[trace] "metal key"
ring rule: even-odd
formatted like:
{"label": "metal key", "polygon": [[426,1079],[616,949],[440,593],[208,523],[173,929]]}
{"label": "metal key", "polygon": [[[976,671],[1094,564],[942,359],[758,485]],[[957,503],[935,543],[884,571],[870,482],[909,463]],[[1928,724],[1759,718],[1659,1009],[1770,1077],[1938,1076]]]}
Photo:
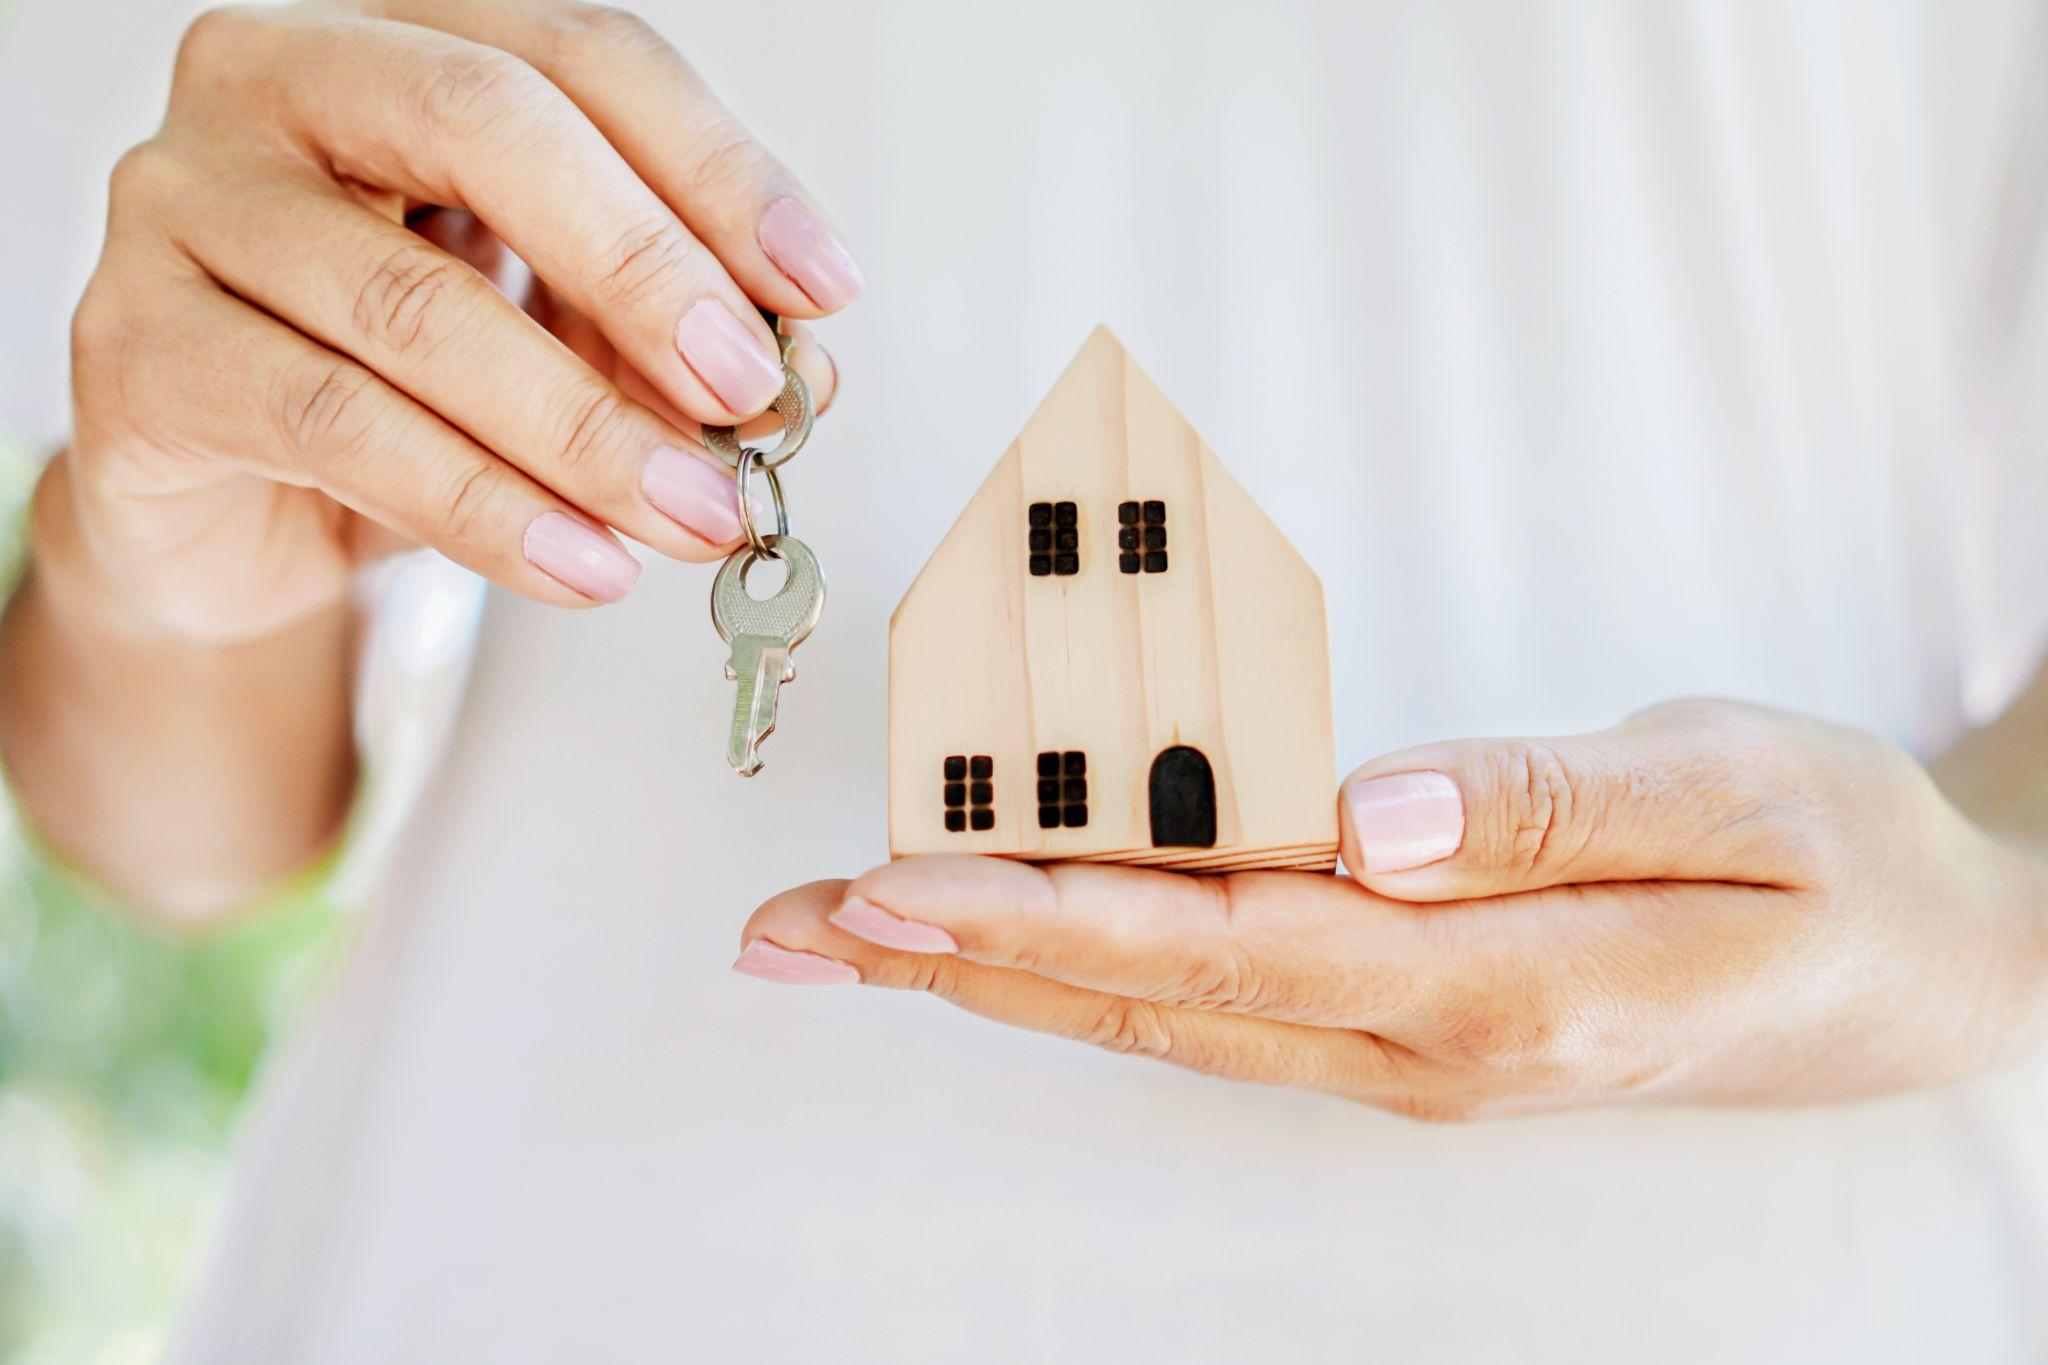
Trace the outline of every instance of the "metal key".
{"label": "metal key", "polygon": [[750,777],[763,766],[758,747],[775,726],[778,688],[796,676],[790,652],[806,638],[821,616],[825,599],[825,581],[814,554],[803,542],[785,533],[766,537],[763,544],[788,567],[786,581],[772,597],[757,600],[745,590],[746,574],[760,556],[750,547],[743,547],[723,563],[714,580],[711,597],[713,620],[723,639],[733,647],[724,674],[738,684],[727,758],[735,773]]}

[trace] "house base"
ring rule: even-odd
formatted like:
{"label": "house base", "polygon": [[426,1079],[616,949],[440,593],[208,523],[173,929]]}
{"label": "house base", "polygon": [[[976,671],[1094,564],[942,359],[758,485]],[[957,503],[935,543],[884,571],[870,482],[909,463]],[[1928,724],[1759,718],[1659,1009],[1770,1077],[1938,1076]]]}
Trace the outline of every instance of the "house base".
{"label": "house base", "polygon": [[[1260,870],[1333,871],[1338,863],[1336,843],[1319,843],[1257,849],[1239,847],[1194,849],[1182,848],[1153,848],[1063,856],[1057,860],[1154,868],[1183,872],[1223,872]],[[1023,861],[1051,861],[1055,859],[1022,855]]]}

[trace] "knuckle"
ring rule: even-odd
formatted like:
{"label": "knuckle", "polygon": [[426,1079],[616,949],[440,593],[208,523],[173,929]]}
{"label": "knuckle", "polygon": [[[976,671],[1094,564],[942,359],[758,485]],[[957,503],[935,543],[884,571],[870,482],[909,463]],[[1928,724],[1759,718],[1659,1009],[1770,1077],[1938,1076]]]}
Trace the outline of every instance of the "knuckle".
{"label": "knuckle", "polygon": [[1528,875],[1568,858],[1567,833],[1577,827],[1578,782],[1556,747],[1538,742],[1507,745],[1495,758],[1494,787],[1501,795],[1499,814],[1501,825],[1496,833],[1503,862],[1511,872]]}
{"label": "knuckle", "polygon": [[1793,742],[1782,715],[1762,707],[1710,699],[1690,698],[1659,704],[1629,718],[1632,725],[1647,727],[1664,738],[1666,751],[1677,755],[1672,764],[1677,776],[1694,785],[1704,785],[1738,798],[1748,795],[1762,799],[1777,791],[1798,785],[1806,774],[1801,759],[1804,747]]}
{"label": "knuckle", "polygon": [[543,113],[553,101],[554,89],[538,71],[519,59],[500,51],[479,48],[462,50],[439,59],[419,93],[418,119],[429,138],[470,141]]}
{"label": "knuckle", "polygon": [[1247,985],[1254,979],[1243,954],[1226,946],[1186,966],[1180,974],[1169,982],[1163,998],[1180,1007],[1212,1011],[1236,1007],[1254,990]]}
{"label": "knuckle", "polygon": [[617,458],[625,433],[632,427],[634,419],[626,404],[615,391],[600,383],[588,383],[576,397],[561,405],[566,415],[552,447],[556,465],[570,473],[619,465]]}
{"label": "knuckle", "polygon": [[1289,1002],[1270,973],[1240,944],[1226,941],[1187,965],[1158,999],[1181,1008],[1262,1015],[1282,1008]]}
{"label": "knuckle", "polygon": [[1781,716],[1764,708],[1712,699],[1688,698],[1659,704],[1630,718],[1633,722],[1663,732],[1678,747],[1716,761],[1725,772],[1769,771],[1787,750]]}
{"label": "knuckle", "polygon": [[274,400],[277,427],[289,450],[302,460],[331,464],[346,460],[365,449],[372,424],[369,414],[376,385],[375,377],[361,366],[346,360],[317,356],[286,369],[280,376]]}
{"label": "knuckle", "polygon": [[669,53],[669,45],[647,21],[627,9],[599,4],[568,4],[551,13],[544,23],[544,41],[549,51],[560,58],[575,59],[592,55],[607,56],[646,53]]}
{"label": "knuckle", "polygon": [[381,347],[400,353],[430,348],[457,330],[459,319],[476,306],[476,286],[482,283],[468,267],[424,242],[399,246],[375,264],[358,289],[351,316],[358,333]]}
{"label": "knuckle", "polygon": [[599,295],[607,304],[619,308],[631,308],[664,296],[688,266],[693,248],[679,225],[670,216],[650,213],[623,227],[605,258],[613,263],[595,283]]}
{"label": "knuckle", "polygon": [[1081,1040],[1114,1053],[1160,1059],[1166,1059],[1173,1051],[1174,1038],[1161,1009],[1150,1002],[1111,996],[1088,1021],[1081,1032]]}
{"label": "knuckle", "polygon": [[931,954],[901,954],[892,959],[891,965],[904,973],[901,988],[913,991],[932,994],[949,999],[957,994],[957,961],[943,956]]}
{"label": "knuckle", "polygon": [[95,368],[109,356],[125,347],[132,326],[129,310],[119,291],[107,281],[103,273],[96,273],[89,282],[73,314],[70,325],[70,350],[74,374]]}
{"label": "knuckle", "polygon": [[135,289],[120,282],[105,260],[88,283],[70,321],[69,346],[75,418],[80,432],[73,449],[89,447],[82,434],[88,428],[99,434],[134,436],[164,426],[167,405],[161,397],[178,383],[178,357],[167,354],[166,327],[154,326]]}
{"label": "knuckle", "polygon": [[480,461],[466,464],[450,476],[446,485],[432,501],[432,531],[446,543],[467,543],[479,538],[492,523],[498,503],[498,484],[489,465]]}
{"label": "knuckle", "polygon": [[1216,926],[1215,932],[1202,934],[1207,946],[1189,949],[1176,969],[1170,971],[1144,996],[1156,1003],[1197,1011],[1264,1014],[1289,1003],[1279,980],[1257,954],[1231,934],[1238,912],[1237,883],[1229,877],[1197,880],[1196,885],[1208,893],[1212,907],[1202,920]]}
{"label": "knuckle", "polygon": [[1633,713],[1628,718],[1631,723],[1678,729],[1693,729],[1703,725],[1719,725],[1725,721],[1732,705],[1718,699],[1705,697],[1680,697],[1659,702]]}
{"label": "knuckle", "polygon": [[224,6],[204,11],[188,25],[180,39],[173,67],[173,89],[180,89],[194,82],[207,82],[235,69],[244,53],[248,32],[260,21],[255,11],[237,6]]}
{"label": "knuckle", "polygon": [[117,160],[109,176],[109,213],[121,219],[164,203],[173,194],[183,178],[175,156],[159,142],[153,139],[133,146]]}
{"label": "knuckle", "polygon": [[762,146],[743,125],[730,116],[720,116],[697,133],[699,149],[690,173],[690,182],[709,191],[748,185],[767,177],[775,165]]}

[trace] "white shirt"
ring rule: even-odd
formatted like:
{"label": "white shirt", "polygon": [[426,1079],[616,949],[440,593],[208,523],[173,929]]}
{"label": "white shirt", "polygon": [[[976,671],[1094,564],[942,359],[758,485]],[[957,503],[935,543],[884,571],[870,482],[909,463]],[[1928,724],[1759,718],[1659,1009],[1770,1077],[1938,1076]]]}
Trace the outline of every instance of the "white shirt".
{"label": "white shirt", "polygon": [[994,1026],[919,996],[775,987],[727,972],[747,912],[785,885],[858,871],[883,858],[885,621],[896,599],[1093,323],[1106,320],[1323,576],[1330,606],[1339,767],[1429,737],[1588,729],[1675,694],[1727,694],[1826,714],[1930,752],[2008,696],[2047,639],[2048,21],[2021,5],[1150,4],[1055,1],[1003,9],[935,4],[651,7],[652,16],[832,209],[872,281],[868,298],[820,330],[845,374],[845,398],[787,474],[793,518],[833,585],[757,780],[733,779],[720,756],[730,698],[698,568],[653,562],[626,604],[574,615],[494,596],[453,745],[407,827],[362,941],[320,1013],[269,1070],[212,1271],[187,1323],[182,1359],[210,1362],[699,1360],[2024,1360],[2047,1353],[2048,1185],[2041,1069],[1859,1106],[1774,1111],[1629,1109],[1453,1128],[1422,1127],[1331,1098],[1233,1085]]}

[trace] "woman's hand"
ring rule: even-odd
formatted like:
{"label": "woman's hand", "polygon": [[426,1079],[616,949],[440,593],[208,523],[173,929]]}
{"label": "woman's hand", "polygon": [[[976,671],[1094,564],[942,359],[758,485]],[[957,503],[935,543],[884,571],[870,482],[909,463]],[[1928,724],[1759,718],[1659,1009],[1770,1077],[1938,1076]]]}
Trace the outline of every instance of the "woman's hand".
{"label": "woman's hand", "polygon": [[[847,304],[863,288],[860,273],[795,180],[720,105],[682,58],[630,14],[556,0],[351,0],[208,13],[186,35],[163,128],[116,168],[105,252],[74,320],[75,436],[38,498],[37,575],[64,599],[144,632],[215,643],[260,637],[343,599],[349,570],[365,556],[406,542],[430,545],[512,591],[564,607],[616,601],[639,569],[607,527],[684,561],[718,558],[740,536],[729,471],[700,446],[698,423],[728,424],[761,413],[782,387],[775,341],[754,305],[810,318]],[[523,311],[488,280],[508,246],[539,281]],[[822,403],[836,376],[823,352],[804,341],[794,359]]]}
{"label": "woman's hand", "polygon": [[2032,856],[1993,839],[1957,812],[1909,757],[1876,739],[1794,716],[1729,703],[1683,702],[1654,708],[1605,733],[1550,741],[1460,741],[1407,750],[1365,765],[1342,788],[1343,860],[1355,878],[1255,872],[1208,879],[1084,864],[1040,866],[970,856],[904,859],[849,882],[815,883],[770,900],[746,925],[740,970],[789,982],[853,981],[929,991],[997,1020],[1238,1079],[1320,1088],[1416,1116],[1443,1119],[1560,1108],[1626,1098],[1792,1103],[1894,1091],[1970,1074],[2015,1056],[2039,1038],[2048,965],[2048,875]]}
{"label": "woman's hand", "polygon": [[[134,906],[194,922],[249,903],[332,840],[352,789],[350,571],[369,555],[426,543],[514,592],[563,607],[617,601],[639,572],[614,530],[683,561],[719,558],[741,534],[731,473],[701,448],[699,423],[727,424],[764,410],[783,384],[777,345],[754,304],[797,318],[831,312],[860,293],[862,277],[811,201],[666,44],[630,15],[559,0],[342,0],[206,14],[185,37],[162,130],[116,168],[104,253],[73,322],[74,438],[36,490],[29,571],[0,616],[0,746],[12,791],[45,841]],[[836,384],[832,362],[801,334],[792,358],[822,407]],[[510,249],[537,277],[521,307],[492,283]]]}

